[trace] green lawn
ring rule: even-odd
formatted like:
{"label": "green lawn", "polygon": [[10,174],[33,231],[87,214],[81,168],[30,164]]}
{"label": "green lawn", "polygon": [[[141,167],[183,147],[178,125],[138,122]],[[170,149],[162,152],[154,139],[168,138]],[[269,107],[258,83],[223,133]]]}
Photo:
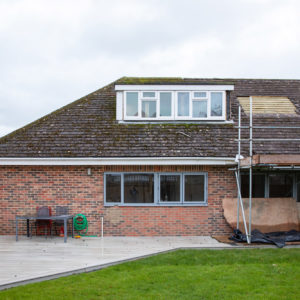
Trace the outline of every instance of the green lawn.
{"label": "green lawn", "polygon": [[0,299],[117,299],[300,299],[300,249],[249,249],[245,250],[183,250],[155,256],[149,258],[122,264],[94,272],[66,277],[55,280],[26,285],[0,292]]}

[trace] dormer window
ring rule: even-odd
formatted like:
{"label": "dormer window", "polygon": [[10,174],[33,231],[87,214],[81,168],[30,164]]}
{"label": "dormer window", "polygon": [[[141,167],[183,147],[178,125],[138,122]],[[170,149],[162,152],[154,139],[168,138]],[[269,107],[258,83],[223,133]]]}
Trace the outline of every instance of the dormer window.
{"label": "dormer window", "polygon": [[120,120],[197,120],[226,120],[226,90],[233,90],[233,86],[182,86],[178,85],[170,86],[149,86],[143,85],[139,86],[131,85],[126,85],[122,86],[116,86],[117,94],[117,119]]}
{"label": "dormer window", "polygon": [[139,100],[138,93],[136,92],[127,92],[126,95],[126,116],[131,117],[138,117],[138,110],[139,112],[138,103],[139,103],[138,98]]}
{"label": "dormer window", "polygon": [[142,118],[156,118],[157,116],[157,93],[155,92],[142,92],[141,103],[142,101],[142,113],[141,111]]}
{"label": "dormer window", "polygon": [[170,92],[160,92],[160,117],[172,117],[173,113],[172,106],[172,93]]}

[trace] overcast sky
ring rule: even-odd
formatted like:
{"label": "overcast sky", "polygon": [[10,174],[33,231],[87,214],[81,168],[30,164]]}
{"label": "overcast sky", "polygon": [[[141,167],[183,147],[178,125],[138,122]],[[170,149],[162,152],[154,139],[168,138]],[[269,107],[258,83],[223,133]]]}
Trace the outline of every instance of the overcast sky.
{"label": "overcast sky", "polygon": [[123,76],[155,76],[257,78],[285,78],[300,79],[300,0],[125,0],[50,0],[0,0],[0,137]]}

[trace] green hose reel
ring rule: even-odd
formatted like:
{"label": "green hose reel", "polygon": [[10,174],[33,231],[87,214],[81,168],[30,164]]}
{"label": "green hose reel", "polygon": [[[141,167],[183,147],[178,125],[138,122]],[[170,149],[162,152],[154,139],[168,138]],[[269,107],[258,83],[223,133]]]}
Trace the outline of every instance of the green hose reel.
{"label": "green hose reel", "polygon": [[76,214],[73,220],[74,229],[78,232],[78,234],[81,236],[86,236],[88,231],[88,222],[86,216],[82,214]]}

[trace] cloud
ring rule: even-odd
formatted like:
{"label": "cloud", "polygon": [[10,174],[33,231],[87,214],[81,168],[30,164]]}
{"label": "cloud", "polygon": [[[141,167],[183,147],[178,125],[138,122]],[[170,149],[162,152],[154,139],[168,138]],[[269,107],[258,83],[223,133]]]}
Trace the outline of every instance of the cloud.
{"label": "cloud", "polygon": [[17,128],[65,104],[81,97],[122,76],[173,76],[196,77],[255,77],[300,78],[300,63],[298,57],[300,49],[300,2],[293,0],[282,1],[276,0],[229,0],[225,1],[209,0],[188,0],[184,1],[174,0],[123,1],[119,0],[104,1],[88,0],[83,1],[75,0],[1,0],[0,5],[0,66],[0,136],[9,130]]}

